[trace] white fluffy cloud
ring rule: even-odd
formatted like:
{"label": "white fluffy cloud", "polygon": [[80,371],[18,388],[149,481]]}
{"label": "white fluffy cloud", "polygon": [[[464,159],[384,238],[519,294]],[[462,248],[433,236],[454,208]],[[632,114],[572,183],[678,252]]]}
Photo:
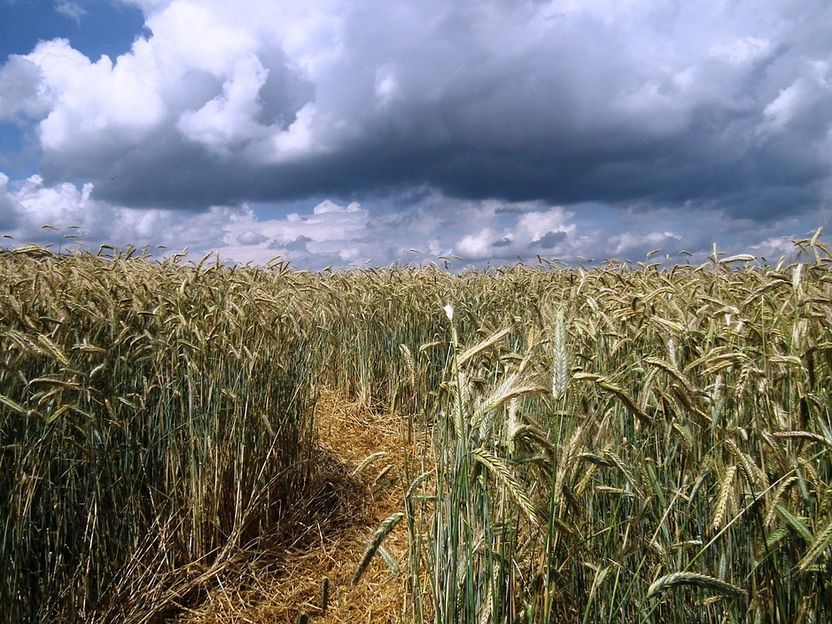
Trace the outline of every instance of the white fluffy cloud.
{"label": "white fluffy cloud", "polygon": [[[566,211],[560,207],[547,208],[537,205],[538,211],[529,206],[525,204],[512,206],[515,218],[501,228],[487,226],[465,235],[455,244],[454,251],[465,259],[478,261],[490,259],[526,259],[535,255],[550,256],[574,255],[580,249],[580,242],[576,238],[576,226],[572,220],[574,214]],[[479,221],[496,221],[497,210],[504,211],[506,207],[487,203],[480,211]]]}
{"label": "white fluffy cloud", "polygon": [[675,250],[682,239],[680,235],[670,231],[664,231],[662,232],[653,232],[639,233],[627,232],[617,235],[612,238],[614,245],[614,254],[619,257],[627,257],[634,252],[643,252],[645,248],[654,249],[661,249],[665,251],[671,252]]}
{"label": "white fluffy cloud", "polygon": [[56,244],[62,241],[63,235],[68,234],[93,247],[99,244],[167,246],[179,251],[185,244],[198,251],[222,246],[230,228],[254,219],[253,211],[246,208],[214,207],[196,214],[164,209],[138,209],[113,205],[93,199],[93,184],[87,183],[79,188],[71,183],[60,183],[53,186],[47,185],[40,176],[33,176],[21,183],[11,184],[7,176],[0,174],[0,227],[0,231],[19,245],[32,242]]}
{"label": "white fluffy cloud", "polygon": [[[371,210],[356,202],[344,204],[326,200],[280,217],[262,218],[249,205],[217,206],[198,212],[157,208],[130,208],[95,199],[95,190],[90,183],[79,187],[69,183],[47,184],[38,175],[17,183],[0,173],[0,235],[5,237],[0,246],[22,245],[34,242],[64,249],[80,244],[95,251],[100,244],[147,246],[154,254],[177,253],[186,247],[196,258],[215,250],[224,261],[265,264],[275,257],[287,258],[300,268],[321,268],[327,265],[385,265],[395,261],[430,262],[442,257],[458,257],[453,266],[459,268],[492,262],[533,261],[539,256],[567,261],[610,258],[643,259],[647,251],[657,248],[675,258],[682,249],[697,250],[696,257],[705,259],[713,240],[707,226],[726,233],[720,248],[774,258],[791,252],[796,234],[771,237],[765,224],[755,227],[703,214],[689,214],[679,230],[661,229],[681,226],[675,210],[644,211],[607,209],[608,223],[599,224],[596,215],[539,203],[456,200],[432,193],[412,202],[407,211]],[[781,230],[807,235],[791,217],[776,225]],[[437,216],[436,204],[451,206],[443,216]]]}
{"label": "white fluffy cloud", "polygon": [[[0,173],[0,232],[13,240],[8,244],[47,243],[54,247],[72,245],[76,239],[92,249],[101,244],[162,246],[169,253],[180,251],[185,244],[195,255],[215,250],[227,261],[265,263],[277,255],[294,261],[300,266],[320,267],[329,264],[359,264],[369,261],[382,265],[407,256],[416,247],[425,261],[443,253],[463,255],[466,262],[477,262],[492,256],[532,258],[537,252],[547,255],[572,243],[576,226],[568,221],[572,215],[558,208],[527,212],[528,206],[507,204],[492,201],[458,203],[451,220],[438,220],[430,216],[433,202],[454,203],[449,199],[430,195],[416,211],[425,218],[391,218],[389,214],[374,217],[357,202],[341,205],[328,199],[302,212],[292,212],[281,218],[260,219],[249,206],[213,207],[203,212],[129,208],[94,199],[94,187],[89,183],[79,187],[67,182],[50,186],[38,175],[16,184]],[[505,228],[470,233],[454,242],[453,233],[482,221],[505,222]],[[511,240],[510,246],[502,248],[500,240]],[[64,234],[73,235],[69,242],[62,239]]]}
{"label": "white fluffy cloud", "polygon": [[54,5],[55,11],[70,19],[76,23],[80,23],[81,19],[89,12],[77,3],[70,0],[57,0]]}
{"label": "white fluffy cloud", "polygon": [[[40,141],[47,157],[81,153],[106,146],[115,154],[147,141],[154,141],[159,131],[177,131],[181,137],[222,155],[282,158],[284,149],[300,155],[311,140],[297,138],[310,130],[309,120],[292,123],[307,101],[296,101],[292,89],[314,74],[318,52],[310,54],[310,46],[329,44],[328,40],[311,42],[295,30],[322,18],[319,14],[293,16],[278,5],[254,2],[244,10],[226,3],[179,0],[168,3],[146,3],[143,8],[147,11],[146,25],[153,35],[135,40],[130,52],[114,59],[104,56],[94,61],[73,49],[67,39],[40,42],[30,54],[10,57],[1,80],[18,86],[17,91],[0,97],[0,120],[18,112],[36,118],[47,112],[39,122]],[[31,92],[45,94],[46,112],[42,102],[32,103]],[[267,108],[271,108],[271,119],[262,119]]]}
{"label": "white fluffy cloud", "polygon": [[[158,245],[172,253],[181,251],[183,246],[198,254],[216,250],[224,260],[263,263],[278,255],[297,260],[303,265],[316,265],[330,258],[344,264],[368,259],[373,246],[362,240],[366,235],[369,219],[368,213],[357,203],[341,206],[328,200],[317,205],[307,214],[292,213],[282,219],[259,219],[251,208],[245,205],[236,207],[216,206],[206,211],[193,212],[164,209],[139,209],[113,205],[93,198],[94,187],[88,183],[79,188],[69,182],[48,186],[40,176],[34,176],[18,184],[11,184],[7,176],[0,174],[0,232],[12,240],[9,244],[46,243],[55,247],[73,245],[76,240],[93,249],[100,244],[150,246],[153,251]],[[70,234],[72,239],[63,239],[64,234]],[[384,257],[377,260],[384,262],[391,259]]]}
{"label": "white fluffy cloud", "polygon": [[136,56],[121,57],[120,62],[114,65],[106,55],[94,63],[72,48],[66,39],[57,39],[38,44],[32,53],[24,57],[12,56],[9,62],[19,64],[27,61],[36,67],[39,80],[35,87],[42,101],[48,103],[48,113],[38,126],[41,146],[46,153],[65,154],[82,148],[88,150],[107,144],[115,144],[115,153],[141,143],[152,129],[162,122],[166,115],[166,103],[154,84],[160,77],[143,73]]}
{"label": "white fluffy cloud", "polygon": [[177,123],[177,127],[186,139],[203,144],[208,148],[222,154],[228,153],[232,148],[253,138],[260,134],[260,128],[255,119],[261,110],[258,93],[266,81],[267,72],[256,57],[248,57],[237,64],[228,79],[224,82],[222,94],[210,100],[197,110],[183,113]]}

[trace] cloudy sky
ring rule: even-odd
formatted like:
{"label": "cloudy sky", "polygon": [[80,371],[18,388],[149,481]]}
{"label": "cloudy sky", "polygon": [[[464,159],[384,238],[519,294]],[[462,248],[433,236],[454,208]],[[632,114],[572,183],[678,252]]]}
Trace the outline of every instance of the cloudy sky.
{"label": "cloudy sky", "polygon": [[0,0],[0,233],[11,238],[0,244],[61,243],[62,231],[40,226],[72,227],[91,247],[103,242],[219,252],[226,260],[264,262],[279,255],[302,267],[418,261],[457,255],[456,266],[507,263],[539,256],[574,261],[609,258],[643,260],[647,251],[659,247],[672,258],[709,253],[713,243],[734,253],[747,252],[775,259],[832,218],[832,2],[819,0],[250,0]]}

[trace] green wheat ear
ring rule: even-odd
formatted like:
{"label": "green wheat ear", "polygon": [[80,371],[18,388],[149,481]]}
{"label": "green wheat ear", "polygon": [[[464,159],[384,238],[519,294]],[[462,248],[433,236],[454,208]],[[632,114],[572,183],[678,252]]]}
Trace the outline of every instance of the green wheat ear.
{"label": "green wheat ear", "polygon": [[382,522],[371,538],[354,573],[351,581],[352,585],[356,585],[360,580],[368,568],[371,561],[381,546],[384,540],[402,519],[405,514],[398,512],[391,515]]}
{"label": "green wheat ear", "polygon": [[557,400],[562,399],[566,392],[568,383],[568,365],[567,342],[565,323],[565,315],[562,306],[556,312],[552,336],[553,367],[552,380],[552,396]]}
{"label": "green wheat ear", "polygon": [[746,591],[736,586],[716,578],[709,576],[700,574],[684,572],[679,572],[666,575],[658,579],[649,586],[647,597],[651,598],[663,592],[679,586],[691,586],[700,587],[718,593],[731,595],[741,597],[747,595]]}

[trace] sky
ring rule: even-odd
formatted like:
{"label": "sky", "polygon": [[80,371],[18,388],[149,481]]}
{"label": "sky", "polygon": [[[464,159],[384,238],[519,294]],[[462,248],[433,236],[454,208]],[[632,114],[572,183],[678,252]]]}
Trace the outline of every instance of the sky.
{"label": "sky", "polygon": [[454,267],[500,265],[543,258],[577,264],[610,259],[642,261],[652,249],[672,261],[706,256],[713,248],[775,260],[832,219],[832,2],[821,0],[251,0],[243,4],[215,0],[0,0],[0,236],[0,245],[49,244],[58,250],[80,244],[148,245],[158,253],[217,251],[225,261],[263,264],[278,256],[303,269],[449,260]]}

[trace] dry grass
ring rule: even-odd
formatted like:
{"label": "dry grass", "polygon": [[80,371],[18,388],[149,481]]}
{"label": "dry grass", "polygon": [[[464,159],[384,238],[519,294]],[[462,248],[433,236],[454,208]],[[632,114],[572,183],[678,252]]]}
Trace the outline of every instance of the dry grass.
{"label": "dry grass", "polygon": [[[275,556],[279,559],[242,579],[244,586],[217,587],[207,597],[203,605],[182,618],[182,624],[213,624],[295,622],[301,612],[307,612],[315,623],[368,622],[377,623],[400,622],[405,596],[406,574],[394,578],[379,556],[373,559],[367,572],[356,586],[352,586],[351,578],[365,549],[368,537],[383,519],[401,509],[403,498],[401,472],[407,423],[397,416],[373,413],[364,405],[335,392],[323,392],[316,411],[317,441],[322,456],[330,459],[321,464],[314,478],[319,495],[308,503],[310,514],[298,535],[304,539]],[[399,527],[384,541],[384,547],[404,568],[407,554],[407,538],[403,527]],[[397,477],[397,482],[378,491],[373,491],[373,480],[388,463],[394,466],[385,476]],[[382,461],[373,464],[354,477],[350,476],[367,457],[381,450],[388,454]],[[323,578],[328,578],[330,585],[329,607],[325,613],[320,612]]]}

